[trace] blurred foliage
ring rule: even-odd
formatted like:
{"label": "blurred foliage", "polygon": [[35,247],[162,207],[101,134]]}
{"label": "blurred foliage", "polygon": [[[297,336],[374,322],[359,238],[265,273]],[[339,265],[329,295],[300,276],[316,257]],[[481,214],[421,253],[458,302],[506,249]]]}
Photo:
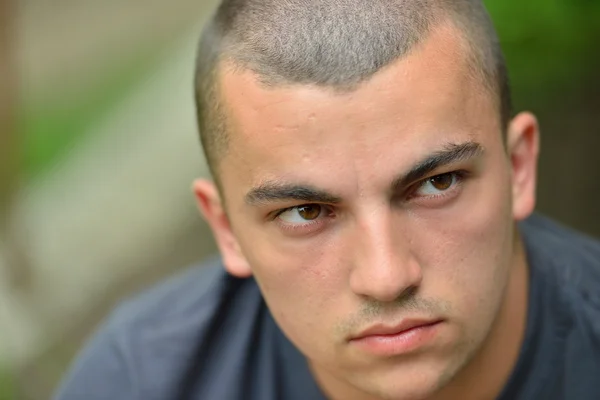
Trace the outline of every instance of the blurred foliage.
{"label": "blurred foliage", "polygon": [[132,77],[128,72],[106,79],[107,83],[98,86],[76,103],[61,101],[60,95],[53,104],[27,105],[23,106],[19,118],[20,124],[25,133],[25,141],[23,145],[25,149],[24,160],[25,166],[24,170],[27,177],[35,175],[51,165],[63,152],[67,148],[96,122],[108,113],[132,84]]}
{"label": "blurred foliage", "polygon": [[96,124],[109,115],[132,90],[149,77],[158,62],[158,58],[155,54],[140,57],[103,76],[93,76],[94,83],[89,90],[80,97],[77,102],[62,98],[59,93],[51,103],[33,104],[26,103],[21,105],[18,117],[19,125],[24,133],[23,169],[26,178],[35,177],[50,167],[74,144]]}
{"label": "blurred foliage", "polygon": [[581,91],[586,88],[588,79],[598,70],[600,63],[596,56],[597,42],[600,37],[600,2],[593,0],[529,0],[524,2],[519,0],[484,0],[496,26],[507,61],[517,108],[534,104],[543,107],[560,100],[565,91]]}
{"label": "blurred foliage", "polygon": [[7,373],[0,370],[0,400],[11,400],[15,398],[15,394],[13,382],[11,376]]}

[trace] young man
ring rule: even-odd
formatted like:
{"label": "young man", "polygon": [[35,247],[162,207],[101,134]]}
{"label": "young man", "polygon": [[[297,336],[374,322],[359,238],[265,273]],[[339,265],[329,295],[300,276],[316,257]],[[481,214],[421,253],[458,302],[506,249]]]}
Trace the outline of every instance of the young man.
{"label": "young man", "polygon": [[491,22],[478,0],[225,0],[206,30],[200,48],[196,85],[199,124],[203,145],[215,182],[199,180],[193,185],[201,211],[212,228],[221,253],[221,260],[191,271],[127,303],[117,311],[84,352],[57,396],[58,400],[90,399],[293,399],[511,399],[600,399],[600,244],[533,214],[539,134],[535,116],[525,112],[511,118],[509,90],[501,52]]}

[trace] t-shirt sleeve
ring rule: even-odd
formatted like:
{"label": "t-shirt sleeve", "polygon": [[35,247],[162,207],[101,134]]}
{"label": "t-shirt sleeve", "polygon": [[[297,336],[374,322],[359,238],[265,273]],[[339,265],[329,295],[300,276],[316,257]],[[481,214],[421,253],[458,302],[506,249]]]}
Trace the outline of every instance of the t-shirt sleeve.
{"label": "t-shirt sleeve", "polygon": [[131,365],[130,356],[119,342],[115,324],[110,321],[101,327],[79,355],[54,396],[54,400],[108,400],[137,400],[137,389],[135,383],[134,370]]}

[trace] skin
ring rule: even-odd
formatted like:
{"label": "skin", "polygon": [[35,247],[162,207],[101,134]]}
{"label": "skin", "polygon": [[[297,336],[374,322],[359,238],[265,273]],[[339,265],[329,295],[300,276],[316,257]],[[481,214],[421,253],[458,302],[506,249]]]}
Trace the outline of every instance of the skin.
{"label": "skin", "polygon": [[[450,24],[441,24],[409,55],[386,68],[348,94],[311,86],[263,87],[254,73],[224,66],[221,70],[221,93],[227,112],[231,136],[228,151],[219,165],[222,193],[209,181],[199,180],[193,185],[201,211],[212,228],[228,272],[239,277],[254,276],[278,325],[309,361],[314,377],[330,399],[490,399],[498,395],[514,367],[524,334],[527,298],[527,264],[515,222],[528,217],[534,208],[538,134],[536,118],[523,112],[512,121],[506,135],[502,135],[496,98],[468,73],[461,34]],[[414,352],[397,356],[376,356],[354,345],[350,338],[376,324],[394,325],[407,318],[441,319],[434,337]],[[423,160],[436,161],[433,169],[423,168]],[[429,178],[449,173],[432,182]],[[457,149],[464,149],[461,157],[456,156]],[[301,210],[297,206],[317,204]]]}

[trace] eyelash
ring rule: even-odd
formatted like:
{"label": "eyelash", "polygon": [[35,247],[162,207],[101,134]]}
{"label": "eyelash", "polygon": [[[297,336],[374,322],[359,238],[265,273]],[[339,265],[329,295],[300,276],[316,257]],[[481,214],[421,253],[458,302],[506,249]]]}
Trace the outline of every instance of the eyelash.
{"label": "eyelash", "polygon": [[[401,197],[408,200],[419,199],[418,201],[424,201],[442,199],[451,195],[460,188],[469,175],[468,171],[462,170],[458,170],[450,172],[434,175],[416,182],[405,191]],[[322,207],[324,207],[326,211],[331,211],[332,207],[324,204],[316,203],[307,203],[293,206],[278,210],[271,215],[270,219],[278,221],[278,224],[281,228],[290,232],[301,231],[315,227],[324,223],[321,218],[313,221],[308,221],[302,224],[288,224],[281,221],[278,217],[285,212],[310,204],[317,204]],[[413,195],[417,190],[433,178],[444,176],[451,175],[456,178],[456,182],[453,187],[440,194],[419,197]]]}
{"label": "eyelash", "polygon": [[413,195],[418,189],[431,180],[438,177],[450,175],[456,179],[456,182],[453,187],[447,190],[442,193],[434,195],[422,196],[421,198],[425,200],[438,199],[442,199],[447,197],[460,188],[469,174],[468,171],[462,170],[459,170],[450,172],[434,175],[419,181],[409,187],[408,191],[402,196],[410,200],[417,197]]}
{"label": "eyelash", "polygon": [[324,204],[318,203],[308,203],[290,207],[276,211],[272,216],[271,219],[277,221],[277,222],[281,229],[291,232],[302,231],[304,234],[307,230],[305,229],[316,228],[324,223],[322,219],[318,219],[301,224],[289,224],[282,221],[277,217],[286,212],[306,205],[313,204],[318,205],[324,208],[325,212],[331,214],[332,207]]}

